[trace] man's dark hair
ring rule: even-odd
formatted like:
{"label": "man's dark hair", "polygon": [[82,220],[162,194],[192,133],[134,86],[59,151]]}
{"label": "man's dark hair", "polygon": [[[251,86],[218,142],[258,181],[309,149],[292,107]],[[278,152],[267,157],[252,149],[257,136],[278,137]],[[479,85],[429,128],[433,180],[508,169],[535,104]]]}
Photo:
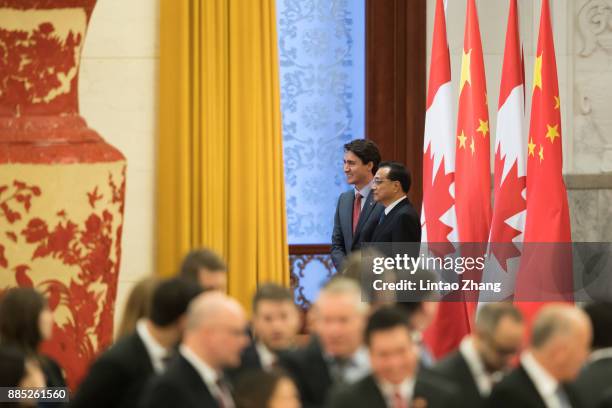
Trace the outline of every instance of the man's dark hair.
{"label": "man's dark hair", "polygon": [[238,377],[234,389],[234,395],[236,408],[257,408],[269,406],[278,384],[282,379],[292,379],[281,369],[275,368],[270,371],[266,371],[259,369],[251,369],[246,371]]}
{"label": "man's dark hair", "polygon": [[589,317],[593,328],[593,333],[592,348],[594,349],[607,348],[612,347],[612,302],[594,302],[585,306],[584,310]]}
{"label": "man's dark hair", "polygon": [[221,257],[211,250],[206,248],[201,248],[190,251],[185,257],[180,268],[180,276],[194,282],[199,282],[199,272],[201,269],[205,269],[210,272],[226,272],[227,268]]}
{"label": "man's dark hair", "polygon": [[387,178],[392,181],[399,181],[404,193],[408,193],[410,189],[411,185],[411,175],[404,165],[398,162],[390,161],[387,161],[380,163],[379,168],[389,168],[389,172]]}
{"label": "man's dark hair", "polygon": [[260,286],[253,297],[252,304],[252,308],[253,312],[256,312],[259,302],[266,300],[276,302],[283,302],[287,301],[292,302],[294,301],[292,292],[288,289],[279,285],[272,283],[267,283]]}
{"label": "man's dark hair", "polygon": [[181,278],[172,278],[161,282],[156,288],[153,293],[150,317],[151,321],[156,325],[162,327],[167,327],[174,323],[182,316],[186,313],[189,304],[196,296],[202,292],[202,288],[194,282]]}
{"label": "man's dark hair", "polygon": [[355,139],[350,142],[345,144],[344,147],[345,152],[351,152],[357,156],[361,160],[364,165],[366,165],[371,162],[373,163],[372,174],[375,174],[379,167],[381,161],[381,157],[378,146],[373,141],[365,139]]}
{"label": "man's dark hair", "polygon": [[412,332],[410,326],[406,313],[395,306],[383,306],[377,310],[369,317],[365,331],[365,343],[369,346],[373,334],[377,332],[387,331],[399,327],[405,328],[408,332]]}

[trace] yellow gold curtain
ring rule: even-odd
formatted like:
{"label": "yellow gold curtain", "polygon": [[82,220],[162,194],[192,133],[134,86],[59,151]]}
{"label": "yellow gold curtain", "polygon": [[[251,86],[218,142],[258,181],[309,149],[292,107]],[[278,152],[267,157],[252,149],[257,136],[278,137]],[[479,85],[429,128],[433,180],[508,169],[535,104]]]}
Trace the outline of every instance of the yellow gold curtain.
{"label": "yellow gold curtain", "polygon": [[247,306],[258,282],[275,282],[288,285],[289,277],[283,170],[277,42],[274,0],[245,1],[241,0],[161,0],[160,45],[160,85],[157,202],[157,271],[165,277],[175,273],[183,255],[192,247],[207,246],[219,252],[228,262],[229,278],[229,293]]}

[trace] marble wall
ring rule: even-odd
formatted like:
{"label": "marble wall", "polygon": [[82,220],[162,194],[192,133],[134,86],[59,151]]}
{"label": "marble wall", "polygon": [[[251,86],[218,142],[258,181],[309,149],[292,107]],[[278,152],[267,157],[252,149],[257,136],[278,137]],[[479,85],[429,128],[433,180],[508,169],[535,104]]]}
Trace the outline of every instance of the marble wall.
{"label": "marble wall", "polygon": [[116,321],[122,312],[126,296],[135,281],[153,271],[155,160],[157,117],[157,79],[159,52],[158,42],[159,20],[159,0],[99,0],[92,16],[83,51],[79,88],[81,113],[91,127],[97,130],[107,141],[121,150],[128,159],[126,195],[125,220],[123,234],[123,251],[117,298]]}
{"label": "marble wall", "polygon": [[[550,0],[559,78],[563,135],[564,165],[571,211],[573,237],[575,241],[612,241],[612,174],[612,62],[612,0]],[[491,127],[494,138],[508,11],[508,0],[477,0],[486,71]],[[532,83],[534,55],[537,47],[541,0],[518,0],[522,41],[524,46],[527,90],[531,89]],[[466,0],[448,0],[447,21],[455,95],[457,95],[463,40]],[[428,0],[428,66],[430,57],[435,0]],[[527,92],[527,109],[530,105],[531,93]]]}

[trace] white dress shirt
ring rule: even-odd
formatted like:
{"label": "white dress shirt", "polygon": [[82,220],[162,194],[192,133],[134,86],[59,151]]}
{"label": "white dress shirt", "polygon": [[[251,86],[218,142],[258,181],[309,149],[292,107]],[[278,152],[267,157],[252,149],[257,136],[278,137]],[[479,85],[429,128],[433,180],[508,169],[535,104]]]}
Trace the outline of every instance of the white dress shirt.
{"label": "white dress shirt", "polygon": [[402,398],[404,403],[408,405],[412,400],[414,392],[414,388],[415,382],[414,378],[406,378],[401,384],[397,385],[392,384],[386,381],[381,379],[377,380],[378,386],[382,393],[389,408],[396,408],[395,399],[395,395],[398,391]]}
{"label": "white dress shirt", "polygon": [[179,350],[180,354],[191,364],[198,373],[214,398],[218,400],[223,400],[225,408],[233,408],[234,404],[233,400],[226,398],[217,383],[221,377],[219,373],[196,355],[192,350],[184,345],[180,345]]}
{"label": "white dress shirt", "polygon": [[560,408],[564,406],[556,393],[560,385],[558,381],[553,377],[549,373],[535,358],[532,353],[527,351],[523,353],[520,360],[529,377],[534,384],[536,389],[544,401],[547,408]]}
{"label": "white dress shirt", "polygon": [[370,183],[365,186],[360,190],[359,190],[355,187],[354,189],[355,195],[355,197],[358,192],[362,197],[361,204],[361,206],[360,210],[363,210],[366,200],[372,188],[373,180]]}
{"label": "white dress shirt", "polygon": [[403,200],[407,198],[406,196],[402,196],[402,197],[390,204],[389,206],[385,207],[384,211],[385,215],[388,215],[391,210],[399,203]]}
{"label": "white dress shirt", "polygon": [[599,360],[604,359],[612,358],[612,347],[608,347],[610,348],[604,348],[593,351],[589,357],[588,361],[591,363]]}
{"label": "white dress shirt", "polygon": [[277,360],[277,355],[273,352],[264,344],[260,342],[256,342],[255,347],[262,367],[266,372],[272,369]]}
{"label": "white dress shirt", "polygon": [[[370,364],[368,352],[366,347],[362,346],[349,358],[347,358],[341,369],[338,373],[344,383],[351,384],[360,380],[370,373]],[[326,354],[325,357],[332,372],[332,377],[334,377],[333,372],[339,368],[336,365],[335,358]]]}
{"label": "white dress shirt", "polygon": [[146,319],[140,319],[137,323],[136,330],[138,335],[142,341],[148,354],[155,372],[157,374],[162,373],[165,369],[165,364],[164,360],[169,354],[168,350],[160,344],[155,339],[151,334],[148,328]]}
{"label": "white dress shirt", "polygon": [[493,384],[492,376],[487,372],[481,359],[475,347],[473,339],[470,337],[466,337],[460,342],[459,351],[465,360],[477,386],[478,389],[481,396],[486,397],[490,394]]}

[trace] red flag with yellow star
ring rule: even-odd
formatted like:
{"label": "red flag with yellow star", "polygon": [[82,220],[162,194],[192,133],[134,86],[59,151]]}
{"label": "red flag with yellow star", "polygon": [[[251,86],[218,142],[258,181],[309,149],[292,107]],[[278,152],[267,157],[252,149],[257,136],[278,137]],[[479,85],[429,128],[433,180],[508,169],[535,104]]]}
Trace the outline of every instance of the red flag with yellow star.
{"label": "red flag with yellow star", "polygon": [[[518,278],[516,284],[515,299],[526,301],[571,300],[568,296],[572,290],[571,261],[571,235],[569,211],[566,190],[562,175],[562,137],[559,90],[556,61],[551,21],[549,0],[542,0],[540,27],[534,72],[531,117],[527,148],[527,211],[524,238],[525,244]],[[547,298],[558,294],[559,298]],[[550,292],[554,288],[555,293]]]}
{"label": "red flag with yellow star", "polygon": [[468,0],[460,83],[457,130],[456,137],[455,201],[459,241],[486,243],[489,235],[491,215],[490,143],[489,120],[484,63],[478,19],[475,0]]}

